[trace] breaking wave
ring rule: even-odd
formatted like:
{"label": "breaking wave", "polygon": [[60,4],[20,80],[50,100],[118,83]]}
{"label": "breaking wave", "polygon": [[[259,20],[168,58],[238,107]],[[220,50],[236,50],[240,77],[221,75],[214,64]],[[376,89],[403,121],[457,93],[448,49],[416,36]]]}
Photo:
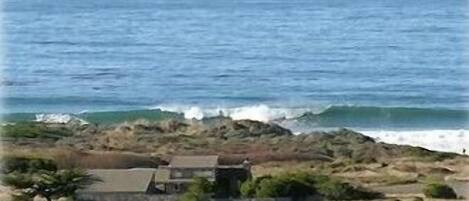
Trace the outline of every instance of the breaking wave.
{"label": "breaking wave", "polygon": [[458,152],[464,148],[469,148],[469,111],[435,108],[374,107],[348,106],[289,108],[273,107],[265,105],[257,105],[227,108],[219,107],[173,106],[165,105],[140,110],[122,111],[92,112],[86,111],[74,114],[47,114],[21,113],[7,114],[3,116],[3,121],[37,121],[55,123],[64,123],[72,121],[106,124],[118,123],[140,119],[147,119],[151,121],[158,121],[168,119],[199,119],[210,118],[219,116],[230,117],[237,120],[246,119],[277,123],[291,130],[295,133],[307,133],[313,130],[335,129],[341,127],[350,128],[387,143],[404,144],[423,147],[434,150]]}
{"label": "breaking wave", "polygon": [[218,107],[214,108],[204,108],[196,106],[169,106],[163,105],[154,107],[151,109],[161,109],[162,111],[166,111],[178,113],[182,113],[186,119],[196,119],[200,120],[204,118],[208,118],[212,117],[221,116],[230,117],[235,120],[246,119],[261,121],[265,122],[272,121],[280,119],[288,119],[297,117],[308,112],[318,112],[322,109],[318,108],[286,108],[272,107],[265,105],[256,105],[246,106],[227,108]]}
{"label": "breaking wave", "polygon": [[35,117],[36,117],[35,121],[39,122],[50,123],[57,123],[64,124],[68,123],[75,122],[79,124],[89,124],[86,121],[73,115],[67,114],[36,114]]}
{"label": "breaking wave", "polygon": [[[161,120],[170,118],[189,119],[200,119],[220,116],[229,117],[236,120],[247,119],[267,122],[272,121],[281,124],[290,128],[302,129],[319,128],[334,128],[343,127],[360,129],[413,130],[444,130],[465,129],[469,128],[469,111],[465,110],[446,109],[438,108],[415,108],[393,107],[344,106],[314,107],[294,107],[290,108],[282,107],[274,107],[266,105],[256,105],[236,107],[213,107],[181,106],[161,105],[147,109],[126,111],[90,112],[86,111],[72,115],[89,122],[100,123],[116,123],[144,118],[150,120]],[[36,113],[16,113],[4,115],[4,120],[16,121],[19,120],[33,120],[37,119]],[[65,114],[58,114],[52,115],[50,114],[45,117],[62,121],[65,118],[70,118]]]}
{"label": "breaking wave", "polygon": [[435,108],[415,108],[391,107],[342,106],[291,108],[270,107],[266,105],[255,105],[229,108],[203,108],[195,106],[159,106],[152,108],[170,112],[181,113],[187,119],[201,119],[209,117],[222,116],[230,117],[236,120],[243,119],[248,119],[262,121],[266,122],[271,121],[279,122],[296,127],[304,127],[309,128],[313,127],[326,128],[346,127],[355,128],[406,128],[417,129],[422,128],[445,129],[457,129],[468,128],[469,118],[469,111],[465,110],[458,110]]}

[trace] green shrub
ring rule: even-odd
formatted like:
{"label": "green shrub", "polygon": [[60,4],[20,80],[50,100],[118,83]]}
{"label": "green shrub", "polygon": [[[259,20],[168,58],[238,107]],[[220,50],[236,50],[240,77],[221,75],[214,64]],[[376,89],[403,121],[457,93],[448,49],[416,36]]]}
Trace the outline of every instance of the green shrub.
{"label": "green shrub", "polygon": [[433,183],[429,184],[428,184],[424,187],[423,192],[426,197],[432,198],[451,199],[456,199],[457,197],[457,195],[453,189],[449,186],[445,184]]}
{"label": "green shrub", "polygon": [[194,178],[194,182],[190,185],[186,193],[184,193],[180,199],[180,201],[206,201],[210,199],[210,195],[213,194],[214,189],[214,185],[209,181],[205,178],[196,177],[198,178]]}
{"label": "green shrub", "polygon": [[247,198],[254,197],[256,193],[256,187],[255,180],[248,180],[244,182],[243,182],[240,187],[240,192],[242,197]]}
{"label": "green shrub", "polygon": [[280,181],[277,179],[263,179],[259,184],[257,189],[256,190],[256,197],[258,198],[262,198],[281,197],[285,197],[285,194],[287,194],[285,187],[285,184]]}
{"label": "green shrub", "polygon": [[370,191],[361,187],[352,185],[348,183],[344,183],[339,181],[328,179],[324,179],[317,183],[316,187],[319,193],[329,200],[359,200],[357,199],[365,200],[369,200],[373,199],[382,198],[383,196],[381,193]]}
{"label": "green shrub", "polygon": [[87,186],[95,182],[99,181],[99,179],[87,174],[85,171],[76,169],[66,169],[68,170],[50,171],[46,171],[44,170],[33,173],[23,173],[15,172],[4,175],[1,178],[2,184],[4,185],[20,191],[21,195],[17,198],[32,198],[38,195],[44,196],[47,200],[52,200],[53,198],[66,197],[73,197],[78,189],[83,189]]}
{"label": "green shrub", "polygon": [[256,193],[258,187],[260,182],[265,179],[270,179],[273,177],[269,176],[263,176],[257,178],[248,180],[242,183],[240,190],[241,196],[245,198],[251,198],[255,197]]}
{"label": "green shrub", "polygon": [[259,198],[278,197],[293,197],[294,199],[299,198],[305,197],[316,194],[316,190],[312,184],[308,179],[307,175],[299,174],[285,174],[274,177],[266,176],[268,177],[262,177],[244,182],[241,186],[240,192],[243,197],[255,197]]}
{"label": "green shrub", "polygon": [[34,158],[18,157],[8,156],[2,158],[3,163],[1,169],[2,173],[7,174],[13,172],[27,173],[31,173],[36,172],[40,170],[55,171],[57,170],[57,164],[53,161],[48,159]]}
{"label": "green shrub", "polygon": [[66,136],[70,136],[74,133],[72,131],[64,126],[55,127],[51,127],[46,124],[37,122],[17,122],[19,123],[5,125],[1,127],[0,135],[1,137],[20,138],[43,138],[58,139]]}
{"label": "green shrub", "polygon": [[364,200],[369,199],[374,199],[384,197],[381,193],[370,191],[363,188],[355,186],[335,180],[334,180],[327,176],[304,173],[297,173],[293,174],[285,174],[273,177],[266,177],[248,181],[243,183],[240,190],[243,197],[255,197],[259,198],[274,197],[291,197],[295,200],[316,195],[322,196],[330,200],[353,200],[360,199]]}

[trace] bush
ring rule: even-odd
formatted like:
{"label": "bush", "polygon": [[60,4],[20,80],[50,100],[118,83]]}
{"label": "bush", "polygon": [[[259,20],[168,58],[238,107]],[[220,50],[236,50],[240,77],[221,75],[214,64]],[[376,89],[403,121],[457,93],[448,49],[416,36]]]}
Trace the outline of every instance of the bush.
{"label": "bush", "polygon": [[51,160],[47,159],[35,158],[17,157],[10,156],[6,157],[3,157],[2,160],[3,161],[2,168],[2,173],[7,174],[13,172],[27,173],[31,173],[36,172],[40,170],[55,171],[57,170],[57,166],[55,162]]}
{"label": "bush", "polygon": [[268,177],[258,178],[254,180],[247,181],[243,183],[240,190],[243,197],[255,197],[259,198],[274,197],[292,197],[294,200],[316,195],[320,195],[330,200],[344,200],[367,199],[374,199],[384,197],[381,193],[371,191],[332,179],[327,176],[318,175],[314,175],[306,173],[296,173],[294,174],[285,174],[273,177]]}
{"label": "bush", "polygon": [[183,195],[180,200],[181,201],[206,201],[210,199],[210,194],[212,194],[214,189],[214,187],[212,183],[205,178],[204,178],[196,177],[198,178],[194,178],[194,182],[190,185],[187,192],[183,194]]}
{"label": "bush", "polygon": [[428,184],[424,187],[423,192],[426,197],[432,198],[451,199],[456,199],[457,197],[457,195],[453,189],[449,186],[445,184],[431,183],[432,184]]}
{"label": "bush", "polygon": [[242,197],[246,198],[250,198],[255,197],[256,193],[258,187],[260,182],[265,179],[270,179],[273,177],[269,176],[262,176],[264,177],[259,177],[255,179],[251,179],[244,182],[242,184],[240,188],[240,192]]}
{"label": "bush", "polygon": [[5,125],[1,127],[0,137],[23,138],[44,138],[59,139],[59,138],[73,135],[73,131],[63,126],[61,127],[53,127],[47,126],[47,124],[35,122],[17,122],[19,123]]}
{"label": "bush", "polygon": [[243,183],[240,190],[242,196],[247,198],[252,197],[262,198],[277,197],[293,197],[294,199],[299,198],[305,197],[316,194],[316,190],[312,184],[308,179],[307,175],[299,174],[285,174],[280,176],[272,177],[269,176],[265,177],[261,177],[253,180],[249,180]]}
{"label": "bush", "polygon": [[23,173],[15,172],[1,176],[1,180],[3,185],[10,187],[22,193],[18,198],[32,198],[39,195],[44,197],[48,200],[52,200],[52,198],[67,197],[73,197],[78,189],[83,189],[87,186],[95,182],[99,181],[99,179],[87,174],[85,170],[71,169],[66,170],[54,171],[47,171],[43,170],[33,173]]}
{"label": "bush", "polygon": [[381,193],[370,191],[361,187],[350,185],[349,183],[345,183],[329,179],[325,179],[321,182],[317,182],[316,186],[320,194],[326,198],[330,200],[359,200],[357,199],[365,200],[369,200],[373,199],[382,198],[383,196]]}

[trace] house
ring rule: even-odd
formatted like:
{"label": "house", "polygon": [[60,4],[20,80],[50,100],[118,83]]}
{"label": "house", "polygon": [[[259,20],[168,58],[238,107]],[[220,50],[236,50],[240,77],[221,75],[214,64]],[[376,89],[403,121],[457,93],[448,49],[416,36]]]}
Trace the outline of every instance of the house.
{"label": "house", "polygon": [[250,165],[247,160],[243,164],[235,165],[220,165],[218,156],[215,155],[211,156],[173,156],[168,165],[166,166],[160,166],[157,171],[155,179],[156,188],[167,194],[176,194],[185,192],[193,180],[194,177],[202,177],[212,182],[216,182],[219,187],[223,186],[225,188],[217,188],[224,192],[219,192],[219,193],[231,195],[235,196],[239,194],[239,188],[242,182],[251,177],[250,169]]}
{"label": "house", "polygon": [[101,180],[89,186],[85,189],[78,192],[81,198],[92,200],[109,200],[116,199],[123,200],[124,197],[131,200],[137,197],[144,197],[162,195],[171,195],[184,193],[192,182],[194,177],[202,177],[212,182],[216,182],[221,188],[217,188],[220,194],[234,196],[239,195],[239,188],[242,182],[251,177],[250,169],[250,165],[246,160],[243,164],[233,165],[219,165],[219,156],[173,156],[167,166],[161,166],[157,169],[151,168],[119,169],[97,169],[87,171]]}

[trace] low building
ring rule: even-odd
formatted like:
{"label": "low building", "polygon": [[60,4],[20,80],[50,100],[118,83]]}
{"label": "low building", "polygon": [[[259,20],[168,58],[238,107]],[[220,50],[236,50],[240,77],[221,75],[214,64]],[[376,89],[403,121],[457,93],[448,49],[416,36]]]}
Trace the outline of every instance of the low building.
{"label": "low building", "polygon": [[246,160],[243,164],[235,165],[219,165],[219,156],[174,156],[169,162],[168,166],[161,166],[157,169],[147,168],[123,169],[97,169],[87,171],[101,180],[91,185],[85,189],[79,192],[80,197],[98,200],[106,200],[110,197],[114,198],[117,196],[133,198],[132,196],[167,195],[179,194],[185,192],[195,177],[202,177],[224,188],[218,188],[220,194],[234,196],[239,195],[239,188],[242,182],[251,177],[250,169],[250,165]]}
{"label": "low building", "polygon": [[227,189],[219,188],[218,189],[226,192],[220,192],[220,193],[237,196],[241,183],[251,177],[250,169],[250,165],[246,160],[243,164],[235,165],[219,165],[219,156],[174,156],[172,158],[167,166],[160,166],[155,180],[156,188],[165,193],[170,194],[176,194],[185,192],[195,176],[205,178],[209,181],[216,182],[217,185],[225,187]]}

